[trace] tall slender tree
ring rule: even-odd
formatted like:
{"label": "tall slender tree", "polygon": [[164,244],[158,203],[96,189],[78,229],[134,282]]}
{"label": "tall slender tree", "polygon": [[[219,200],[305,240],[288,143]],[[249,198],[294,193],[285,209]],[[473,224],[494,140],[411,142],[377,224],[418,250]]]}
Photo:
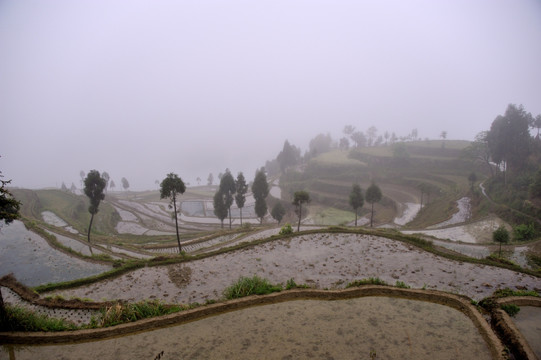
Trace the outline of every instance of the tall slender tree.
{"label": "tall slender tree", "polygon": [[130,186],[128,181],[124,176],[121,180],[122,186],[123,187],[125,191],[129,189]]}
{"label": "tall slender tree", "polygon": [[108,173],[104,171],[101,176],[102,176],[103,180],[104,179],[106,183],[105,187],[105,191],[107,194],[107,191],[109,184],[110,177]]}
{"label": "tall slender tree", "polygon": [[309,193],[305,191],[296,191],[294,194],[293,205],[295,206],[295,210],[298,216],[298,227],[297,231],[300,231],[300,225],[302,217],[302,205],[305,204],[309,203],[311,201]]}
{"label": "tall slender tree", "polygon": [[213,200],[214,209],[214,213],[218,219],[220,219],[221,223],[221,227],[223,230],[223,220],[227,217],[228,211],[228,209],[225,203],[224,194],[222,194],[219,189],[215,194]]}
{"label": "tall slender tree", "polygon": [[257,170],[252,187],[252,192],[255,199],[255,210],[256,214],[260,219],[260,223],[262,223],[264,217],[267,212],[266,198],[269,193],[269,187],[266,176],[264,168],[260,168],[262,169]]}
{"label": "tall slender tree", "polygon": [[374,203],[375,203],[380,201],[382,197],[382,193],[380,188],[374,183],[372,183],[368,188],[366,191],[365,195],[366,197],[366,201],[371,204],[371,210],[370,227],[373,227],[374,205]]}
{"label": "tall slender tree", "polygon": [[240,223],[242,226],[242,210],[245,204],[246,198],[246,194],[248,190],[248,186],[246,182],[245,178],[242,172],[239,172],[236,181],[236,189],[235,202],[240,212]]}
{"label": "tall slender tree", "polygon": [[104,191],[106,185],[106,181],[101,177],[100,173],[96,170],[91,170],[87,175],[84,181],[84,194],[88,197],[90,201],[90,205],[88,209],[91,215],[91,219],[89,225],[87,239],[90,244],[90,234],[94,216],[98,211],[99,205],[101,201],[105,198]]}
{"label": "tall slender tree", "polygon": [[231,212],[231,206],[234,200],[234,195],[236,192],[236,184],[234,179],[229,169],[226,169],[225,174],[221,175],[220,182],[219,190],[224,196],[225,205],[228,209],[229,219],[229,228],[231,229],[232,225]]}
{"label": "tall slender tree", "polygon": [[[533,118],[531,114],[526,112],[522,105],[518,106],[511,104],[507,108],[505,114],[497,116],[491,125],[491,128],[487,135],[487,140],[492,160],[497,163],[502,165],[505,170],[508,168],[512,171],[518,171],[523,168],[530,153],[530,143],[529,124]],[[506,179],[506,170],[504,176],[504,182]]]}
{"label": "tall slender tree", "polygon": [[359,184],[353,184],[351,193],[350,193],[349,197],[349,201],[350,207],[351,205],[354,210],[355,214],[355,226],[357,226],[358,213],[358,209],[362,207],[364,204],[364,198],[362,194],[362,190]]}
{"label": "tall slender tree", "polygon": [[160,184],[160,199],[169,198],[170,200],[169,208],[174,208],[174,214],[177,240],[180,254],[182,250],[179,235],[178,224],[178,213],[176,205],[177,196],[181,195],[185,192],[186,188],[185,184],[182,180],[177,174],[173,173],[169,173],[164,180]]}

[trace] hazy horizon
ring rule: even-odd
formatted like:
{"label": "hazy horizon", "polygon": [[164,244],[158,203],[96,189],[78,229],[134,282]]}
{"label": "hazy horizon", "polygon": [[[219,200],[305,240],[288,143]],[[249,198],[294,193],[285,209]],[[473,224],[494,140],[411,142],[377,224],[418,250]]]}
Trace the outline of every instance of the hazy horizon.
{"label": "hazy horizon", "polygon": [[58,187],[62,184],[80,186],[79,172],[94,169],[108,172],[120,190],[122,176],[130,181],[130,190],[156,189],[155,180],[160,181],[172,171],[194,186],[198,176],[204,185],[210,172],[216,177],[228,167],[235,176],[241,170],[250,182],[256,169],[276,156],[286,140],[306,151],[310,139],[321,133],[330,133],[335,141],[348,123],[365,132],[371,126],[403,136],[417,128],[419,138],[437,139],[443,130],[449,139],[472,140],[512,103],[521,104],[534,115],[541,114],[541,2],[535,0],[423,1],[205,1],[37,1],[1,1],[0,7],[0,117],[2,124],[0,171],[15,187],[30,188]]}

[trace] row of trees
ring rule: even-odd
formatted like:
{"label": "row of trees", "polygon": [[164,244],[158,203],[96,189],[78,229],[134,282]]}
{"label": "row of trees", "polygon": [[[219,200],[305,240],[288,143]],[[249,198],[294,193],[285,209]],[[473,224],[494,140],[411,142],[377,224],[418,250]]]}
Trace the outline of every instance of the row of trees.
{"label": "row of trees", "polygon": [[[349,204],[354,209],[355,215],[355,226],[357,226],[358,215],[359,211],[364,205],[365,198],[363,195],[361,186],[358,184],[353,184],[349,197]],[[299,231],[303,212],[303,205],[311,202],[310,194],[306,191],[303,190],[294,192],[292,204],[295,208],[295,212],[298,218],[297,231]],[[370,226],[373,227],[374,204],[378,202],[382,199],[382,193],[380,188],[373,182],[366,191],[366,201],[371,204],[371,209]],[[280,222],[285,212],[283,205],[279,201],[273,208],[271,214],[274,219]]]}
{"label": "row of trees", "polygon": [[[222,229],[224,219],[229,215],[229,229],[232,225],[231,212],[231,207],[234,200],[240,212],[240,222],[242,226],[242,210],[245,204],[248,187],[246,180],[242,172],[238,173],[236,180],[233,177],[229,169],[227,169],[220,179],[220,184],[218,189],[214,196],[213,202],[214,206],[214,213],[219,220],[220,218]],[[255,201],[255,212],[261,223],[267,212],[267,208],[266,199],[269,193],[269,187],[264,168],[256,171],[254,181],[251,188]]]}
{"label": "row of trees", "polygon": [[[355,226],[357,226],[358,213],[359,209],[363,207],[364,203],[364,198],[362,193],[362,189],[359,184],[353,184],[351,192],[349,196],[349,202],[350,206],[354,209],[355,215]],[[382,198],[382,193],[380,188],[373,182],[367,189],[365,194],[367,202],[371,204],[371,208],[370,227],[374,226],[373,225],[374,204],[379,202]]]}
{"label": "row of trees", "polygon": [[[541,114],[535,117],[524,109],[522,105],[509,104],[504,114],[496,116],[489,130],[480,132],[476,137],[474,142],[465,150],[465,156],[484,164],[489,171],[492,178],[501,173],[503,181],[506,185],[510,175],[516,178],[532,177],[532,185],[535,180],[535,172],[541,169],[541,141],[539,133],[541,128]],[[538,129],[535,136],[530,135],[530,129]]]}
{"label": "row of trees", "polygon": [[[101,173],[101,177],[105,182],[105,191],[106,193],[109,188],[113,190],[116,186],[116,183],[111,179],[109,174],[105,171]],[[124,177],[121,180],[121,184],[122,188],[126,191],[129,189],[130,185],[128,180]],[[85,172],[82,169],[79,174],[81,178],[81,185],[83,186],[86,176]],[[62,181],[61,190],[66,191],[68,191],[67,185],[63,182]],[[75,192],[76,190],[74,183],[72,183],[70,188],[68,189],[72,192]]]}

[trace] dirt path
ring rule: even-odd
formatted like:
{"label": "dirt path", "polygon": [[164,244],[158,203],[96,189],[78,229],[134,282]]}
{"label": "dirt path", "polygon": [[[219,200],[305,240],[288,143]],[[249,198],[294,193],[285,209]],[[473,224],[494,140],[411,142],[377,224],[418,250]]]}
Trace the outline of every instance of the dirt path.
{"label": "dirt path", "polygon": [[168,302],[181,303],[204,302],[208,299],[220,299],[224,289],[242,276],[258,275],[275,283],[284,283],[292,277],[298,284],[306,284],[320,288],[342,288],[350,281],[371,277],[378,277],[391,285],[400,280],[413,287],[435,289],[461,294],[477,300],[489,296],[498,288],[512,288],[523,287],[541,291],[541,279],[501,268],[463,263],[442,258],[409,245],[385,238],[353,234],[313,234],[269,243],[184,264],[139,269],[117,278],[69,290],[54,292],[68,298],[73,297],[89,298],[99,301],[117,299],[132,301],[157,298]]}

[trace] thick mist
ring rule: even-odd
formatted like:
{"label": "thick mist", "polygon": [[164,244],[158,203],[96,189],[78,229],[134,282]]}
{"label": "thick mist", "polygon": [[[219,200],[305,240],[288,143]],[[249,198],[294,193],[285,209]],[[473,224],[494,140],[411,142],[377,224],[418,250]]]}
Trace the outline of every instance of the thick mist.
{"label": "thick mist", "polygon": [[128,178],[132,190],[151,189],[172,171],[194,186],[199,176],[205,184],[209,173],[216,175],[229,167],[234,175],[241,170],[250,182],[256,169],[277,155],[286,140],[306,151],[309,140],[320,133],[329,133],[337,141],[347,123],[365,132],[370,126],[402,136],[417,128],[418,137],[435,139],[445,130],[449,139],[473,139],[478,132],[488,129],[493,119],[504,112],[509,103],[522,104],[535,115],[541,112],[541,4],[537,1],[226,1],[21,1],[0,2],[0,117],[1,121],[0,170],[17,187],[80,186],[79,172],[94,169],[108,172],[119,190],[121,177]]}

